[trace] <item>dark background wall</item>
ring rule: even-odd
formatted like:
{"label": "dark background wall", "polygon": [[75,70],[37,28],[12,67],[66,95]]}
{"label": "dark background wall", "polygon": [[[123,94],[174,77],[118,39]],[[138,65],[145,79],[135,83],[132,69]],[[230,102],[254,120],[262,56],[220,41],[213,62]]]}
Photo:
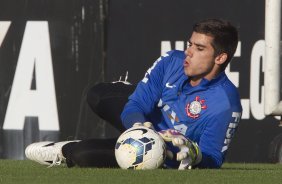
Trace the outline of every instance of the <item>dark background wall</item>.
{"label": "dark background wall", "polygon": [[[0,2],[0,21],[11,21],[10,27],[0,48],[0,128],[3,126],[20,50],[27,21],[47,21],[49,26],[50,42],[60,130],[56,131],[39,130],[38,125],[40,118],[26,116],[24,130],[0,130],[0,152],[2,158],[11,158],[22,159],[24,146],[31,142],[39,140],[57,140],[116,137],[119,132],[107,123],[92,113],[85,100],[88,89],[96,83],[103,81],[116,81],[128,71],[130,82],[135,84],[144,77],[145,72],[166,48],[160,46],[165,41],[171,44],[171,49],[179,48],[176,43],[181,42],[185,44],[190,35],[193,23],[205,18],[221,18],[228,19],[238,28],[240,35],[240,53],[233,60],[230,66],[230,72],[238,72],[238,86],[242,99],[246,102],[244,112],[245,114],[241,122],[237,133],[231,145],[227,160],[233,162],[268,162],[270,144],[276,136],[281,134],[281,128],[277,127],[280,122],[272,117],[257,118],[257,110],[252,106],[251,91],[258,91],[259,96],[263,93],[259,87],[263,86],[263,51],[253,49],[259,40],[264,40],[264,0],[231,1],[221,0],[212,1],[204,0],[193,1],[181,0],[161,0],[157,1],[141,0],[61,0],[57,1],[47,0],[23,0],[19,1],[13,0],[5,0]],[[258,73],[259,86],[252,86],[253,79],[250,74],[254,71]],[[257,56],[259,61],[252,60],[253,55]],[[37,75],[35,70],[33,77],[35,81]],[[255,87],[259,90],[250,90]],[[261,98],[258,103],[263,103]]]}

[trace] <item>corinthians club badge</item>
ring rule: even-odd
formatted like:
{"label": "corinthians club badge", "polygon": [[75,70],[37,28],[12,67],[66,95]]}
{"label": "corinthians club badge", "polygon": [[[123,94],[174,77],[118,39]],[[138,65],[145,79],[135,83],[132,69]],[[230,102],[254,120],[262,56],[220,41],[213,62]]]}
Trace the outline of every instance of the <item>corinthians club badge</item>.
{"label": "corinthians club badge", "polygon": [[186,108],[186,112],[188,116],[194,119],[198,118],[200,115],[201,110],[203,109],[207,109],[207,105],[203,104],[205,103],[205,100],[199,98],[201,97],[197,96],[196,96],[194,101],[191,101],[193,102],[187,104]]}

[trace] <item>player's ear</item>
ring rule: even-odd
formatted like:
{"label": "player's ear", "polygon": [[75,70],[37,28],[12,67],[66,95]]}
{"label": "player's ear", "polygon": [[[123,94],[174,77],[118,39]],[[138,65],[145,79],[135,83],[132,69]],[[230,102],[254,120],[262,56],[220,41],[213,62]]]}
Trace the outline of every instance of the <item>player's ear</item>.
{"label": "player's ear", "polygon": [[216,55],[215,62],[215,63],[220,65],[224,63],[227,59],[227,53],[223,53],[219,54],[217,57]]}

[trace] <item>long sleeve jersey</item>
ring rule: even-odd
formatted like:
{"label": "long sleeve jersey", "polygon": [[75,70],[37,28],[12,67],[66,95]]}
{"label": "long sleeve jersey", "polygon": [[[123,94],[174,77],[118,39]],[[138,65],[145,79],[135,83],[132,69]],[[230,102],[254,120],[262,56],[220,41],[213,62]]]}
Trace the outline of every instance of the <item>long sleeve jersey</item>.
{"label": "long sleeve jersey", "polygon": [[209,80],[203,78],[199,85],[192,87],[189,82],[189,77],[185,75],[183,67],[185,56],[184,52],[175,50],[167,53],[154,62],[153,66],[147,71],[143,80],[139,82],[135,91],[129,98],[128,102],[125,106],[121,116],[124,127],[129,128],[136,122],[142,122],[149,121],[153,123],[154,127],[157,131],[169,129],[175,129],[179,131],[188,138],[198,144],[202,153],[202,160],[197,166],[201,168],[219,168],[222,164],[227,150],[241,117],[242,109],[239,95],[237,89],[228,78],[223,71],[216,78]]}

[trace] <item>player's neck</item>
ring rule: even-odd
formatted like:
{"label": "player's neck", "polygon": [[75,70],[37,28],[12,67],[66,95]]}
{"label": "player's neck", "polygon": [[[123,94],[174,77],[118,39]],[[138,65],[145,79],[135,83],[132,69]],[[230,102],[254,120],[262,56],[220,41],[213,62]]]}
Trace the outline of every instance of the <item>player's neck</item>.
{"label": "player's neck", "polygon": [[203,78],[204,78],[210,81],[215,78],[216,78],[216,77],[220,72],[220,70],[219,69],[215,69],[215,68],[207,74],[205,74],[198,76],[191,77],[190,81],[190,85],[193,87],[197,86],[198,85],[199,85]]}
{"label": "player's neck", "polygon": [[200,84],[200,83],[202,79],[203,78],[197,79],[192,78],[190,81],[190,85],[193,87],[194,87]]}

